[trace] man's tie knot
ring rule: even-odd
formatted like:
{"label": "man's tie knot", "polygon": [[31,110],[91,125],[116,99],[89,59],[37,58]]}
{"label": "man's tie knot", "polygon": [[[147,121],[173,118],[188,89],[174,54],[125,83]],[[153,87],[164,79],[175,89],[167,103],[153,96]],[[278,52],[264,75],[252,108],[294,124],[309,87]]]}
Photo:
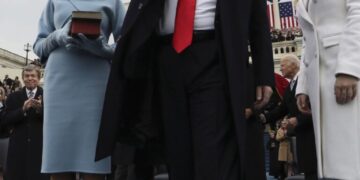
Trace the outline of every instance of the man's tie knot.
{"label": "man's tie knot", "polygon": [[33,98],[34,96],[34,92],[33,91],[29,91],[28,96],[28,98]]}

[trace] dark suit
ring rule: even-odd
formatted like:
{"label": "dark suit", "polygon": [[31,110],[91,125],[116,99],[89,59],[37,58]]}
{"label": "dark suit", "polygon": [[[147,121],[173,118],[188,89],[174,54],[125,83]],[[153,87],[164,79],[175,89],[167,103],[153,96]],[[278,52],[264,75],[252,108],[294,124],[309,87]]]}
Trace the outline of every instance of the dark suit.
{"label": "dark suit", "polygon": [[276,108],[272,111],[265,115],[267,120],[271,121],[275,121],[287,115],[290,119],[290,117],[297,117],[298,123],[293,132],[296,137],[296,145],[298,164],[300,172],[304,172],[307,180],[313,180],[317,179],[317,174],[316,176],[317,168],[315,141],[314,132],[312,120],[312,116],[304,115],[298,111],[296,102],[295,93],[297,85],[297,79],[292,89],[291,89],[289,85],[285,92],[283,102]]}
{"label": "dark suit", "polygon": [[296,101],[295,94],[296,89],[297,81],[296,81],[292,89],[290,87],[290,83],[289,85],[286,89],[284,94],[282,102],[278,106],[268,113],[265,114],[267,122],[273,122],[278,120],[284,117],[285,116],[291,117],[295,117],[300,113],[297,107]]}
{"label": "dark suit", "polygon": [[[99,135],[97,154],[97,159],[111,155],[120,129],[125,127],[127,122],[136,119],[145,119],[153,116],[148,107],[158,98],[152,98],[156,84],[150,81],[159,82],[153,74],[155,62],[159,62],[159,40],[156,33],[163,10],[163,0],[132,0],[123,24],[122,36],[118,43],[109,79],[103,112],[103,119]],[[245,148],[246,122],[244,118],[244,113],[246,97],[247,75],[245,70],[248,57],[248,46],[251,46],[255,75],[255,85],[273,85],[273,64],[268,22],[266,14],[266,3],[262,0],[249,0],[245,1],[233,0],[218,0],[217,13],[215,20],[215,37],[213,44],[215,51],[211,52],[214,62],[220,69],[220,76],[225,77],[221,80],[224,85],[224,90],[227,97],[228,113],[233,127],[238,151],[237,151],[239,163],[240,178],[244,176],[244,164]],[[134,82],[143,84],[143,94],[149,94],[139,102],[146,105],[135,106],[142,116],[124,117],[128,103],[126,99],[134,93],[128,85]],[[176,155],[172,153],[168,154],[168,161],[171,169],[176,160],[185,164],[192,164],[186,155],[182,156],[181,152]],[[146,130],[140,131],[147,136],[152,136],[153,131]],[[185,149],[184,154],[188,153],[190,147],[180,147]],[[170,128],[168,133],[164,132],[166,137],[170,137]],[[164,127],[175,126],[175,124],[169,123]],[[171,145],[167,148],[177,148]],[[207,50],[203,49],[202,55]],[[146,84],[141,80],[151,83]],[[174,131],[174,136],[179,131]],[[176,175],[171,178],[177,179]],[[175,172],[170,170],[171,174]],[[192,46],[188,48],[196,48]]]}
{"label": "dark suit", "polygon": [[[1,124],[12,127],[12,132],[10,136],[8,154],[5,176],[7,180],[49,180],[48,176],[40,173],[42,154],[42,136],[43,120],[42,111],[38,113],[33,109],[31,108],[26,112],[26,117],[22,109],[24,103],[28,98],[24,87],[22,90],[14,92],[7,98],[5,111],[2,117]],[[38,98],[44,92],[39,86],[34,98]]]}

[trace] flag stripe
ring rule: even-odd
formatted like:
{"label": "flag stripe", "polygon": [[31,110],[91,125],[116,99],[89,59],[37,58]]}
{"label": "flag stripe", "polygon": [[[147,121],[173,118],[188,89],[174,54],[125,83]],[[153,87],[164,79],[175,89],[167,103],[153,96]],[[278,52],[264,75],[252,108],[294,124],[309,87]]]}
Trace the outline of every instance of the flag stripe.
{"label": "flag stripe", "polygon": [[279,3],[279,10],[281,26],[281,29],[291,28],[296,27],[298,27],[298,23],[297,20],[294,15],[295,13],[292,2],[293,1],[289,0],[287,1],[283,1]]}
{"label": "flag stripe", "polygon": [[273,4],[271,2],[267,1],[267,13],[269,21],[269,24],[272,29],[274,26],[274,15]]}

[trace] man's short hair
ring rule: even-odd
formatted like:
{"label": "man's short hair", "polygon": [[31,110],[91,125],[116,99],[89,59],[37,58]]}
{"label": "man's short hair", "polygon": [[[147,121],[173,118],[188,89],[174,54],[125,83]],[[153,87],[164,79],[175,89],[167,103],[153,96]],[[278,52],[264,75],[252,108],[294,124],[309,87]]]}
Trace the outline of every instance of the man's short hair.
{"label": "man's short hair", "polygon": [[31,64],[28,65],[23,68],[22,75],[23,78],[24,76],[24,72],[28,71],[26,72],[32,71],[36,71],[37,74],[39,79],[41,79],[41,72],[39,67],[35,65]]}
{"label": "man's short hair", "polygon": [[287,54],[283,56],[280,61],[286,61],[294,65],[296,65],[296,67],[300,67],[300,61],[298,57],[296,55],[292,54]]}

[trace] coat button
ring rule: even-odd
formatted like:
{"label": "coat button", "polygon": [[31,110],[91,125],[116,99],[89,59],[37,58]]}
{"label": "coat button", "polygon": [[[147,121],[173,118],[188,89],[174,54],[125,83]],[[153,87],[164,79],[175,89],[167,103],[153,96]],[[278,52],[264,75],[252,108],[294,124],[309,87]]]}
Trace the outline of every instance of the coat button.
{"label": "coat button", "polygon": [[319,55],[315,54],[314,57],[317,58],[318,56]]}
{"label": "coat button", "polygon": [[27,142],[31,142],[31,139],[29,138],[28,137]]}

